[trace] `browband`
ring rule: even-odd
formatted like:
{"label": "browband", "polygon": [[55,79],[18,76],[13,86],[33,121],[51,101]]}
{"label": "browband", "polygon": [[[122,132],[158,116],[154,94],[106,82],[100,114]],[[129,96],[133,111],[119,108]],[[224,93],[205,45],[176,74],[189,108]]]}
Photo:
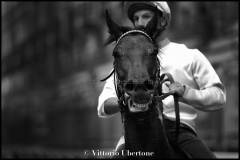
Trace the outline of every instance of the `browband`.
{"label": "browband", "polygon": [[116,46],[122,38],[127,35],[131,33],[140,33],[144,35],[150,39],[151,41],[152,42],[153,42],[152,38],[146,33],[144,31],[138,30],[133,30],[126,32],[119,37],[116,43]]}

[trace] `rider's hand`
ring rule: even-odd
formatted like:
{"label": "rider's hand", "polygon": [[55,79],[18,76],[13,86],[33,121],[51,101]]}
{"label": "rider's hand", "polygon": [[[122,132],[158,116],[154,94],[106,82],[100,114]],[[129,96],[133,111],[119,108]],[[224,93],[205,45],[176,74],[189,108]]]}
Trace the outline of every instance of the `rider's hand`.
{"label": "rider's hand", "polygon": [[185,85],[182,84],[176,81],[175,82],[171,84],[167,84],[166,82],[166,86],[168,87],[169,91],[169,93],[175,93],[180,97],[182,97],[185,91]]}

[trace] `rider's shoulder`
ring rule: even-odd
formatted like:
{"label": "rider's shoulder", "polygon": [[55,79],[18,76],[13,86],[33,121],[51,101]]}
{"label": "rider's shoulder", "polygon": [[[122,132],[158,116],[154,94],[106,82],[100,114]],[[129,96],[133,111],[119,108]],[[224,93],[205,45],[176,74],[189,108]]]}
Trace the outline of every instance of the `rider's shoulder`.
{"label": "rider's shoulder", "polygon": [[195,55],[200,55],[198,54],[202,55],[202,53],[199,49],[195,48],[191,48],[186,45],[186,44],[175,42],[170,42],[169,45],[170,48],[174,48],[174,50],[178,50],[176,51],[181,52],[186,54]]}

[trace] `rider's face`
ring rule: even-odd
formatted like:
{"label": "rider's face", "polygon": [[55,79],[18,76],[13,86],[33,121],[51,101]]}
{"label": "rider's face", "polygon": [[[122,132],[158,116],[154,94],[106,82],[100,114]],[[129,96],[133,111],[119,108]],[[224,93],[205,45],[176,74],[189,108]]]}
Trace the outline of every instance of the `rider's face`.
{"label": "rider's face", "polygon": [[133,16],[133,22],[135,27],[146,27],[146,26],[151,19],[153,18],[154,14],[154,12],[150,10],[138,10],[140,11],[136,11]]}

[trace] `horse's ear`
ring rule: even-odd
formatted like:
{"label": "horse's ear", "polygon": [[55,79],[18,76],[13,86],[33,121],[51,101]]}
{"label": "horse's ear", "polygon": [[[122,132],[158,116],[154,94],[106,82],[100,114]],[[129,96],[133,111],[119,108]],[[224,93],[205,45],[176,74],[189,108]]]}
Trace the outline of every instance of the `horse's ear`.
{"label": "horse's ear", "polygon": [[154,34],[157,28],[158,19],[156,18],[158,18],[156,12],[151,20],[150,20],[145,29],[145,31],[151,38],[155,39]]}
{"label": "horse's ear", "polygon": [[116,40],[124,33],[132,29],[131,27],[124,26],[120,26],[112,20],[109,14],[108,10],[106,10],[105,14],[106,22],[108,27],[108,31],[110,34],[110,35],[104,44],[106,46],[108,44],[109,44],[114,41],[118,41]]}
{"label": "horse's ear", "polygon": [[108,32],[112,35],[110,36],[111,38],[109,39],[113,40],[117,40],[120,36],[122,34],[121,27],[112,20],[108,12],[108,10],[106,10],[105,15],[106,21],[108,28]]}

